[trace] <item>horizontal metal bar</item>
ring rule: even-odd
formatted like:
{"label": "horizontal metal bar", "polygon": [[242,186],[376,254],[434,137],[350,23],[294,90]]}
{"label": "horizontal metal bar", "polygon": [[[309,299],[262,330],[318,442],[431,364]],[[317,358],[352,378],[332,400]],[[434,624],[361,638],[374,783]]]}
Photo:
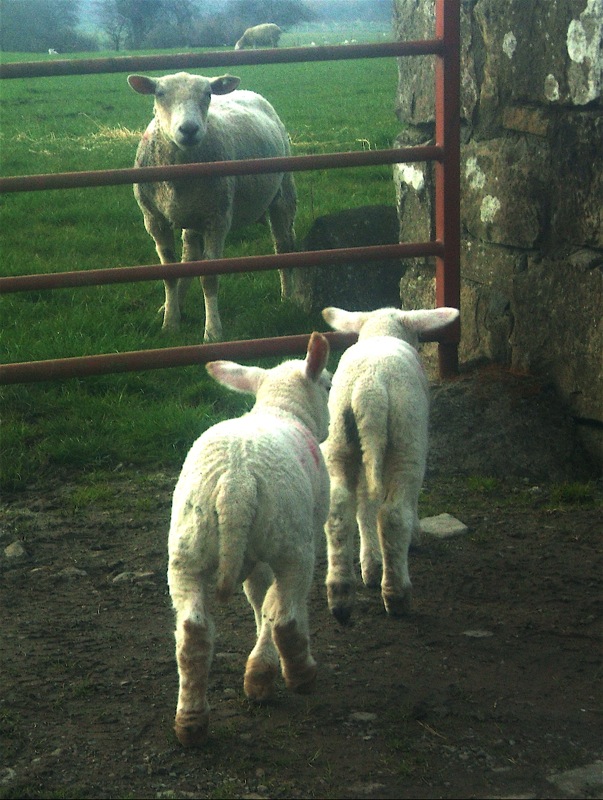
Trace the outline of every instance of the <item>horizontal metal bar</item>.
{"label": "horizontal metal bar", "polygon": [[219,176],[298,171],[376,165],[434,160],[442,160],[444,148],[437,146],[406,147],[381,150],[332,153],[328,154],[196,163],[153,167],[138,167],[123,169],[15,176],[0,178],[0,193],[128,184],[168,180],[189,179],[203,175]]}
{"label": "horizontal metal bar", "polygon": [[[127,352],[0,365],[0,384],[26,383],[131,371],[199,365],[215,360],[242,360],[264,356],[305,354],[310,334],[296,335],[263,339],[245,340]],[[343,349],[355,341],[356,335],[329,331],[326,335],[332,348]]]}
{"label": "horizontal metal bar", "polygon": [[422,243],[406,243],[292,253],[217,259],[212,260],[76,271],[67,272],[4,277],[0,278],[0,294],[28,291],[147,281],[165,278],[194,277],[202,275],[224,274],[317,266],[350,262],[396,259],[415,257],[440,256],[443,252],[443,244],[437,241]]}
{"label": "horizontal metal bar", "polygon": [[[0,385],[38,382],[125,372],[199,365],[210,361],[224,359],[237,361],[261,357],[306,354],[309,333],[263,339],[245,340],[117,353],[0,365]],[[343,350],[355,342],[357,334],[329,331],[324,334],[333,350]],[[421,341],[447,342],[449,337],[445,329]]]}
{"label": "horizontal metal bar", "polygon": [[442,53],[442,41],[438,39],[429,40],[308,47],[299,47],[236,51],[232,50],[141,56],[129,56],[95,59],[61,59],[32,62],[13,62],[0,64],[0,79],[47,77],[84,74],[91,74],[178,69],[196,69],[204,67],[232,66],[263,63],[285,63],[408,56],[438,54]]}

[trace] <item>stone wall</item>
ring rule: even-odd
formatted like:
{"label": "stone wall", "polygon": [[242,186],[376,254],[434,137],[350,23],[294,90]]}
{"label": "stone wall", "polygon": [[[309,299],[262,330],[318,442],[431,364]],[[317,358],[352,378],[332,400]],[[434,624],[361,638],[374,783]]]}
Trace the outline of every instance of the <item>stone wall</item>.
{"label": "stone wall", "polygon": [[[461,0],[461,229],[461,364],[486,358],[551,380],[578,423],[590,450],[603,462],[603,175],[602,52],[603,0]],[[396,108],[403,129],[398,139],[399,147],[433,142],[434,120],[433,57],[399,58],[399,85]],[[433,232],[433,185],[431,164],[408,164],[394,168],[402,241],[424,240]],[[401,40],[432,38],[434,34],[434,0],[394,0],[394,27]],[[408,308],[434,304],[434,264],[417,259],[406,262],[401,285],[401,303]],[[435,345],[428,345],[424,356],[432,360]]]}

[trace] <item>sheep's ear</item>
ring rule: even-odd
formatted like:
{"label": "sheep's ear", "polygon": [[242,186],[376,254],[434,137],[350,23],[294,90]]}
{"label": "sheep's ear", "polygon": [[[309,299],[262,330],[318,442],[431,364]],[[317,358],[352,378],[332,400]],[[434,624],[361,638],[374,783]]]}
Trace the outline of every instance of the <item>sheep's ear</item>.
{"label": "sheep's ear", "polygon": [[235,391],[246,393],[256,394],[267,370],[255,366],[248,367],[229,361],[215,361],[206,363],[206,370],[213,378],[223,385]]}
{"label": "sheep's ear", "polygon": [[326,366],[328,359],[330,350],[328,341],[324,335],[318,332],[314,331],[309,340],[306,359],[306,373],[309,378],[314,381],[318,380]]}
{"label": "sheep's ear", "polygon": [[146,76],[138,75],[129,75],[127,80],[131,88],[139,94],[148,95],[154,94],[156,89],[156,81]]}
{"label": "sheep's ear", "polygon": [[322,315],[325,320],[333,329],[344,332],[353,332],[358,333],[366,320],[367,316],[367,312],[349,312],[345,310],[334,307],[328,307],[322,310]]}
{"label": "sheep's ear", "polygon": [[218,95],[227,94],[235,90],[239,86],[241,79],[238,77],[227,75],[217,77],[210,80],[212,93]]}
{"label": "sheep's ear", "polygon": [[446,307],[441,307],[434,309],[405,311],[400,312],[403,317],[403,322],[406,327],[418,333],[424,333],[434,331],[442,328],[454,322],[459,316],[459,310],[454,308]]}

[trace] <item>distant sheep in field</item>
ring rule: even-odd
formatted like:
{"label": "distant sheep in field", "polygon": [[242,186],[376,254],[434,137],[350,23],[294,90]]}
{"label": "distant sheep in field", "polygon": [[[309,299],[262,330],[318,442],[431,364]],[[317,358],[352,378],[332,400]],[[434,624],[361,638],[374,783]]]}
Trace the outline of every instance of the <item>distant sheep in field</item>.
{"label": "distant sheep in field", "polygon": [[360,533],[360,560],[363,583],[369,587],[380,587],[387,614],[397,616],[411,608],[411,584],[408,566],[408,552],[411,540],[419,537],[418,499],[425,472],[428,444],[429,387],[417,350],[419,334],[435,331],[458,319],[459,311],[452,308],[406,311],[390,308],[367,312],[349,312],[331,307],[323,310],[323,318],[336,330],[359,333],[358,341],[344,352],[334,375],[329,401],[330,421],[328,440],[322,446],[331,481],[330,509],[326,528],[328,556],[327,593],[329,609],[339,622],[346,623],[351,615],[355,593],[354,554],[357,529]]}
{"label": "distant sheep in field", "polygon": [[48,54],[53,55],[57,55],[59,54],[57,50],[53,48],[49,48],[48,50]]}
{"label": "distant sheep in field", "polygon": [[[144,133],[137,150],[135,165],[141,167],[285,156],[290,155],[289,136],[271,104],[257,93],[237,89],[241,79],[228,75],[211,78],[181,72],[159,78],[130,75],[127,82],[139,94],[154,96],[154,117]],[[222,258],[225,239],[230,230],[268,218],[277,253],[289,252],[295,249],[294,222],[296,210],[296,192],[292,176],[288,173],[233,176],[199,176],[176,181],[140,183],[134,185],[134,194],[143,214],[145,227],[154,240],[162,264],[178,261],[174,246],[174,229],[182,229],[182,261]],[[205,303],[205,341],[221,340],[222,330],[217,301],[218,275],[206,275],[201,278]],[[176,329],[180,324],[181,308],[190,279],[165,279],[164,329]],[[281,270],[281,296],[291,294],[291,271]]]}
{"label": "distant sheep in field", "polygon": [[242,36],[235,44],[235,50],[245,49],[250,48],[254,49],[261,47],[276,48],[283,31],[278,25],[271,23],[266,23],[255,26],[246,29]]}
{"label": "distant sheep in field", "polygon": [[210,583],[215,577],[217,601],[226,602],[241,581],[256,618],[257,641],[247,660],[243,689],[250,700],[261,702],[271,697],[280,664],[287,688],[300,693],[312,691],[317,667],[310,651],[307,598],[313,577],[316,541],[322,540],[329,502],[329,478],[319,445],[327,436],[330,375],[325,369],[330,349],[323,334],[313,333],[310,339],[305,360],[289,360],[270,370],[223,361],[207,363],[207,371],[228,388],[256,395],[255,407],[241,417],[220,422],[205,432],[193,445],[185,461],[174,492],[169,540],[168,584],[176,616],[176,653],[180,684],[174,731],[183,745],[202,745],[208,733],[209,707],[206,696],[214,642],[214,624],[208,607],[210,600]]}

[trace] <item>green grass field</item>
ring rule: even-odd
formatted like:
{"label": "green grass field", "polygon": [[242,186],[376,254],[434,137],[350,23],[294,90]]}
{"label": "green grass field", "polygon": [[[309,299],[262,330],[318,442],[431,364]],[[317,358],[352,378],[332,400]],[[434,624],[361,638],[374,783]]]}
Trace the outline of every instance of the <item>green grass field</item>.
{"label": "green grass field", "polygon": [[[250,405],[247,400],[216,386],[199,366],[45,383],[2,387],[1,476],[4,488],[16,488],[62,465],[84,470],[114,469],[118,464],[178,466],[193,440],[209,425]],[[131,167],[139,136],[152,116],[151,101],[132,92],[123,74],[4,80],[0,86],[0,152],[3,176]],[[168,336],[161,333],[162,282],[4,295],[1,300],[0,363],[6,363],[200,343],[204,327],[201,289],[196,284],[187,297],[186,317],[179,333]],[[6,194],[0,200],[2,276],[158,263],[157,256],[129,186]],[[242,78],[241,87],[258,91],[272,102],[290,131],[294,155],[391,147],[400,127],[393,112],[397,75],[395,59],[370,59],[362,61],[250,66],[230,70]],[[276,272],[223,277],[220,287],[220,309],[226,338],[232,340],[307,332],[327,327],[319,317],[311,318],[291,303],[281,303]],[[346,208],[395,201],[391,166],[295,173],[299,206],[296,229],[300,241],[318,216]],[[225,256],[264,254],[272,251],[268,229],[258,224],[230,236]],[[4,54],[3,61],[32,60],[31,54]],[[205,70],[213,76],[227,70]]]}

